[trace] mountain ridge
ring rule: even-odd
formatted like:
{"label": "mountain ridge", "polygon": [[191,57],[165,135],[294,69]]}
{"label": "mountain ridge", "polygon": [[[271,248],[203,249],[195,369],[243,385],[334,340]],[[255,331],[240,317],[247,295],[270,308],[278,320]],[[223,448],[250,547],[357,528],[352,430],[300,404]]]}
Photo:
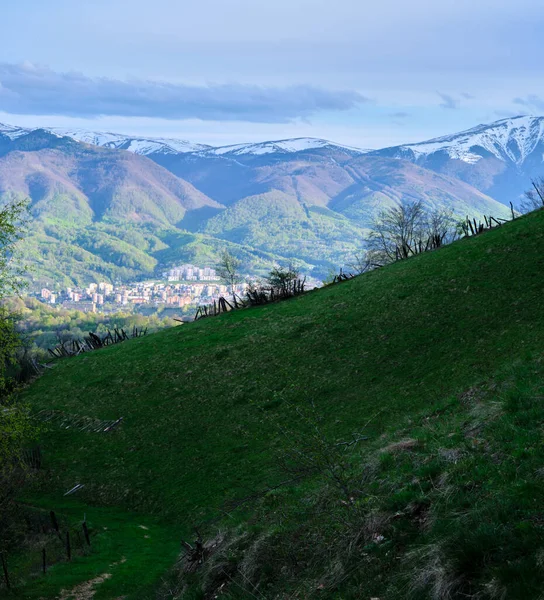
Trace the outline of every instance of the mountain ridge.
{"label": "mountain ridge", "polygon": [[370,152],[379,153],[388,150],[400,149],[407,152],[411,150],[416,158],[440,151],[448,152],[451,158],[455,158],[468,163],[476,162],[483,157],[470,151],[471,148],[480,147],[494,155],[498,159],[511,161],[517,164],[522,164],[544,137],[544,117],[520,116],[502,119],[489,124],[482,124],[457,133],[442,136],[418,143],[407,144],[376,150]]}
{"label": "mountain ridge", "polygon": [[499,120],[489,124],[483,124],[467,130],[418,143],[401,145],[372,151],[372,155],[408,160],[425,168],[461,179],[506,205],[512,202],[515,207],[519,208],[532,178],[541,176],[544,172],[544,117],[536,116],[519,116]]}
{"label": "mountain ridge", "polygon": [[143,146],[111,133],[99,138],[80,130],[77,136],[103,145],[89,144],[46,128],[26,129],[5,125],[0,127],[0,195],[31,197],[36,224],[30,243],[32,262],[39,264],[49,280],[65,282],[68,272],[78,284],[86,271],[84,262],[94,265],[85,280],[96,278],[97,269],[107,278],[123,279],[148,276],[176,261],[215,262],[220,247],[229,247],[246,259],[247,272],[264,271],[271,262],[299,262],[303,271],[322,278],[359,251],[376,212],[403,199],[420,200],[427,209],[451,210],[457,219],[485,214],[508,219],[511,211],[475,186],[450,172],[433,169],[418,162],[386,156],[314,138],[300,138],[187,152],[185,142],[179,146],[149,145],[149,138]]}

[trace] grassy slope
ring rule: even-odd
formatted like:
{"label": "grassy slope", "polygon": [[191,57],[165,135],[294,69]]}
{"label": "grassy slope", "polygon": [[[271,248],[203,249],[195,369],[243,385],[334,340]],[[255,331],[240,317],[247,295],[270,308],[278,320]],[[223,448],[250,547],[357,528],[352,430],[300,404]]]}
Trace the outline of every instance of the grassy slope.
{"label": "grassy slope", "polygon": [[537,213],[477,238],[459,242],[444,249],[284,303],[235,313],[175,329],[61,363],[33,385],[25,396],[35,409],[47,407],[106,419],[124,416],[124,424],[115,434],[104,436],[54,429],[43,433],[43,446],[50,475],[41,492],[54,502],[77,482],[86,484],[77,501],[149,513],[173,524],[180,535],[194,523],[219,516],[223,502],[263,489],[283,476],[275,471],[274,433],[258,407],[278,413],[291,404],[312,400],[326,419],[326,430],[334,439],[348,436],[377,414],[364,431],[374,440],[393,433],[410,416],[432,411],[451,402],[453,397],[509,368],[516,358],[535,358],[541,351],[544,314],[542,310],[544,213]]}

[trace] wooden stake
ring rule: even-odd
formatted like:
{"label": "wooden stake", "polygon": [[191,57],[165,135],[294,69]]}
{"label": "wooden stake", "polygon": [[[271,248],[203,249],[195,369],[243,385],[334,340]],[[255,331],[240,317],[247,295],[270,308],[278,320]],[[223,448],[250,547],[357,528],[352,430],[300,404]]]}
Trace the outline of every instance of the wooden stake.
{"label": "wooden stake", "polygon": [[88,528],[85,520],[82,525],[83,530],[86,542],[88,546],[91,546],[91,543]]}
{"label": "wooden stake", "polygon": [[50,511],[50,516],[52,524],[54,528],[58,535],[60,533],[59,530],[59,526],[57,521],[56,516],[54,511]]}
{"label": "wooden stake", "polygon": [[11,587],[9,577],[6,560],[5,559],[5,554],[3,551],[0,555],[1,560],[5,579],[6,585],[6,586],[9,590]]}

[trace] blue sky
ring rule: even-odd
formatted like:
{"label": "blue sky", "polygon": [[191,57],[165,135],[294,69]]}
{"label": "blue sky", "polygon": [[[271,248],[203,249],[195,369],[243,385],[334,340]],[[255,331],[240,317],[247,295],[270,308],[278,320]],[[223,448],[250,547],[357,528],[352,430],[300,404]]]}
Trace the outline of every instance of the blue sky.
{"label": "blue sky", "polygon": [[0,120],[11,124],[80,127],[137,134],[180,137],[214,145],[300,136],[315,136],[363,147],[381,147],[445,134],[515,114],[544,114],[544,80],[542,73],[544,3],[533,0],[379,0],[273,0],[95,0],[88,2],[61,0],[3,0],[0,35]]}

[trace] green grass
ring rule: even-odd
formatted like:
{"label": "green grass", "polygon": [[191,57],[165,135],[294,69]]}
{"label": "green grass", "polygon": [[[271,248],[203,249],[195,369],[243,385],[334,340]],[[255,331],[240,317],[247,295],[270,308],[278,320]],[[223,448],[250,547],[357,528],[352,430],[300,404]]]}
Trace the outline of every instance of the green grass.
{"label": "green grass", "polygon": [[[63,536],[62,544],[52,532],[26,544],[23,552],[16,554],[8,561],[13,591],[7,597],[31,599],[54,598],[63,590],[70,591],[80,584],[107,574],[108,578],[96,586],[96,600],[107,600],[122,595],[128,599],[145,597],[158,585],[162,576],[175,560],[179,549],[179,538],[167,525],[154,518],[140,516],[116,510],[81,505],[76,502],[42,497],[37,502],[35,497],[31,502],[33,507],[44,513],[43,520],[47,523],[49,510],[54,506],[58,515],[62,515],[61,529]],[[65,556],[64,531],[70,527],[73,549],[72,560],[68,561]],[[81,532],[81,524],[85,515],[90,532],[91,548],[85,546]],[[45,545],[47,552],[47,572],[43,576],[41,550]]]}
{"label": "green grass", "polygon": [[[500,526],[511,527],[512,507],[544,500],[533,466],[542,419],[538,406],[517,406],[507,385],[509,369],[529,369],[525,387],[538,396],[543,333],[544,213],[539,212],[473,239],[463,240],[445,248],[279,304],[236,312],[177,328],[63,362],[34,383],[24,396],[34,410],[50,408],[103,419],[125,418],[121,427],[113,434],[91,434],[52,428],[41,435],[47,476],[36,482],[32,497],[46,495],[54,503],[77,482],[85,484],[76,500],[83,505],[158,517],[179,537],[191,535],[192,525],[209,522],[244,532],[244,555],[250,553],[252,535],[279,531],[274,557],[283,556],[285,542],[305,555],[304,536],[317,535],[325,546],[339,536],[334,510],[327,519],[312,517],[313,498],[332,498],[318,477],[273,493],[239,511],[225,515],[226,505],[286,479],[276,466],[285,442],[272,425],[277,417],[297,425],[293,407],[313,404],[323,421],[323,434],[332,440],[346,439],[363,427],[370,443],[350,457],[350,470],[371,463],[373,493],[357,499],[357,518],[368,519],[372,511],[407,514],[416,500],[432,507],[434,530],[416,531],[405,517],[399,517],[399,538],[389,547],[370,543],[368,576],[361,576],[361,565],[341,581],[321,588],[333,598],[363,597],[369,591],[377,597],[404,598],[412,591],[408,579],[421,581],[416,598],[447,598],[432,593],[434,579],[405,574],[403,558],[414,550],[442,546],[433,572],[457,571],[451,554],[463,541],[452,541],[463,532],[477,532],[479,504],[474,505],[470,481],[481,477],[488,489],[481,508],[491,516],[486,538],[490,545]],[[474,386],[483,386],[482,414],[486,414],[496,381],[502,381],[499,418],[486,433],[508,459],[504,468],[485,451],[452,471],[454,504],[434,499],[443,463],[439,449],[459,446],[462,424],[475,419],[476,406],[464,407],[458,399]],[[504,552],[485,554],[477,564],[467,541],[464,565],[475,565],[466,592],[507,588],[511,598],[537,598],[530,586],[539,579],[524,565],[516,566]],[[289,562],[287,554],[282,564],[260,557],[268,586],[260,597],[270,597],[291,579],[280,574]],[[423,437],[424,455],[380,453],[380,448],[400,436]],[[504,540],[528,540],[536,570],[535,520],[525,522],[526,511],[519,522],[520,537],[507,530]],[[295,572],[299,587],[309,583],[303,597],[311,597],[311,582],[330,565],[325,559]],[[522,574],[528,585],[493,582],[489,568]],[[491,501],[495,494],[505,496],[504,514],[493,514]],[[435,426],[433,418],[421,429],[418,422],[447,407],[445,419]],[[226,597],[241,598],[247,593],[232,583]],[[186,594],[204,585],[197,577]],[[414,554],[414,566],[431,559]],[[127,577],[139,579],[140,572],[127,568]],[[512,426],[512,447],[503,439]],[[530,426],[526,447],[523,440],[524,428]],[[527,467],[526,479],[515,477]]]}

